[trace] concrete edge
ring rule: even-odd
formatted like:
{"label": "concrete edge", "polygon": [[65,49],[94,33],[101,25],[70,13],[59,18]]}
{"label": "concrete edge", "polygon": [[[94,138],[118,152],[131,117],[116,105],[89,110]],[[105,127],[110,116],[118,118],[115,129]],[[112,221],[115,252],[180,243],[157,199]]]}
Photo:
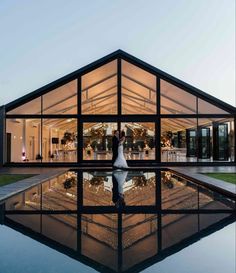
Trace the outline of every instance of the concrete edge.
{"label": "concrete edge", "polygon": [[201,184],[201,185],[205,185],[214,189],[216,189],[224,194],[227,194],[231,196],[236,199],[236,185],[217,179],[213,178],[203,174],[204,173],[196,173],[190,172],[185,169],[176,167],[173,167],[169,169],[175,171],[178,173],[188,177]]}
{"label": "concrete edge", "polygon": [[31,188],[40,184],[56,177],[70,170],[70,169],[66,170],[62,170],[52,171],[46,173],[33,176],[4,186],[0,187],[0,204],[6,200],[7,199],[13,196]]}

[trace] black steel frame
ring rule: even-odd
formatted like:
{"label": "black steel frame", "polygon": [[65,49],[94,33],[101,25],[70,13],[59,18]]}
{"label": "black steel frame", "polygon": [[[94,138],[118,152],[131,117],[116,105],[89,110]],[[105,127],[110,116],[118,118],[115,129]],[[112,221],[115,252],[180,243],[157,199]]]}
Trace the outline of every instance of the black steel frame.
{"label": "black steel frame", "polygon": [[[69,166],[73,166],[77,164],[95,164],[99,162],[111,164],[111,161],[107,160],[83,160],[82,148],[83,146],[83,122],[117,122],[119,130],[121,122],[155,122],[155,134],[156,160],[133,160],[128,163],[131,164],[138,164],[142,165],[149,164],[154,164],[166,166],[171,165],[223,165],[229,165],[236,164],[232,162],[161,162],[161,151],[160,147],[161,133],[161,123],[163,118],[169,118],[173,119],[178,118],[196,118],[196,126],[198,129],[198,118],[227,118],[234,119],[234,128],[236,123],[236,108],[207,94],[200,90],[156,68],[121,50],[118,50],[72,73],[10,103],[5,106],[5,118],[23,118],[28,119],[37,118],[41,119],[41,125],[44,118],[64,119],[65,118],[77,118],[77,124],[78,140],[77,162],[42,162],[37,163],[33,162],[25,163],[7,163],[2,160],[5,165],[12,165],[16,166],[21,165],[25,166],[38,165],[53,166],[65,164]],[[117,59],[117,115],[84,115],[81,111],[81,96],[77,95],[77,114],[71,115],[54,115],[42,114],[42,95],[43,95],[73,80],[77,80],[77,94],[81,94],[82,87],[81,86],[82,76],[95,69],[112,61]],[[122,98],[121,85],[122,75],[121,60],[124,60],[156,76],[156,115],[122,115]],[[195,96],[196,96],[196,111],[198,111],[198,98],[202,99],[228,112],[230,114],[198,114],[198,112],[195,114],[161,114],[160,105],[161,96],[160,95],[160,80],[164,80],[182,89]],[[6,113],[11,110],[40,96],[41,96],[41,115],[11,115]],[[236,137],[235,140],[234,158],[236,158]],[[6,130],[2,131],[6,136]],[[0,156],[4,158],[4,154]]]}

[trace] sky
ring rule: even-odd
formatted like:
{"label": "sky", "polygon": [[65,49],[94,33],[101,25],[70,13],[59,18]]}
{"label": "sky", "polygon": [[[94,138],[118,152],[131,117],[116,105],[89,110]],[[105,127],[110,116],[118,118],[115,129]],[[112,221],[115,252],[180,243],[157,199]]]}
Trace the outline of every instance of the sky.
{"label": "sky", "polygon": [[235,88],[235,0],[112,0],[39,0],[0,0],[0,105],[5,104],[41,87],[116,50],[121,49],[178,78],[236,107]]}

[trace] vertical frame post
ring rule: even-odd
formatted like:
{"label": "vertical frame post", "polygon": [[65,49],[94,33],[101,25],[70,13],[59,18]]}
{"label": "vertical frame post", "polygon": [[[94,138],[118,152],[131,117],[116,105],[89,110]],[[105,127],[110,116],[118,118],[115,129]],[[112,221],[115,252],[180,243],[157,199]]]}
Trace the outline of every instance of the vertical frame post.
{"label": "vertical frame post", "polygon": [[82,109],[82,86],[81,75],[79,75],[77,79],[77,163],[81,163],[83,160],[83,125],[80,118],[81,118]]}
{"label": "vertical frame post", "polygon": [[120,56],[117,60],[117,95],[118,109],[117,113],[119,118],[120,117],[122,113],[122,99],[121,95],[122,90],[121,85],[122,77],[121,64],[121,60]]}
{"label": "vertical frame post", "polygon": [[161,112],[161,100],[160,81],[160,77],[158,76],[156,76],[156,113],[157,111],[156,116],[155,130],[156,138],[156,149],[155,147],[156,152],[155,156],[156,158],[156,160],[159,164],[161,161],[161,120],[160,116]]}

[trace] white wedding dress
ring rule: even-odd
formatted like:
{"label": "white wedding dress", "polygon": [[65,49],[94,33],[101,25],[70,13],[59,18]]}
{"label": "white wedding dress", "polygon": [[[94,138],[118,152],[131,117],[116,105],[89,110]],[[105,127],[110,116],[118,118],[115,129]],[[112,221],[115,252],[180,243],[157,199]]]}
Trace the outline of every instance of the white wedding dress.
{"label": "white wedding dress", "polygon": [[127,164],[127,162],[124,156],[123,149],[123,143],[120,143],[118,147],[118,155],[115,161],[113,166],[117,168],[129,168]]}
{"label": "white wedding dress", "polygon": [[118,184],[118,190],[119,194],[124,194],[124,184],[125,184],[128,172],[128,171],[117,170],[113,172],[113,174]]}

